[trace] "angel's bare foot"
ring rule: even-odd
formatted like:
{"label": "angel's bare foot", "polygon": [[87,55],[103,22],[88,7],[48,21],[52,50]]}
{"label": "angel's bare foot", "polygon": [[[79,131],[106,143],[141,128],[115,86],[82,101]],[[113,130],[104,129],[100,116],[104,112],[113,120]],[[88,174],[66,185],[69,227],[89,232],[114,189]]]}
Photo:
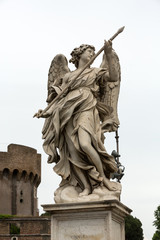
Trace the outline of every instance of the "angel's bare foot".
{"label": "angel's bare foot", "polygon": [[103,180],[104,186],[111,191],[116,191],[117,189],[115,183],[116,182],[111,182],[110,180],[105,177]]}
{"label": "angel's bare foot", "polygon": [[86,196],[90,194],[90,189],[89,188],[85,188],[81,193],[79,193],[80,198],[82,196]]}

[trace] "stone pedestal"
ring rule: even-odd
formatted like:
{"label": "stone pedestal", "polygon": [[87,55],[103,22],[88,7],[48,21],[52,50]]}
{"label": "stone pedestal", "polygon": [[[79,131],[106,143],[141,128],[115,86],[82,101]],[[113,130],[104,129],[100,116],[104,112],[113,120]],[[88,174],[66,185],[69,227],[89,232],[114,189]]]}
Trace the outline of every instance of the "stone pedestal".
{"label": "stone pedestal", "polygon": [[48,212],[52,214],[51,221],[51,240],[125,240],[125,227],[124,220],[125,216],[131,213],[131,209],[130,209],[118,201],[116,200],[103,200],[105,201],[88,202],[78,203],[56,204],[42,205],[43,209]]}

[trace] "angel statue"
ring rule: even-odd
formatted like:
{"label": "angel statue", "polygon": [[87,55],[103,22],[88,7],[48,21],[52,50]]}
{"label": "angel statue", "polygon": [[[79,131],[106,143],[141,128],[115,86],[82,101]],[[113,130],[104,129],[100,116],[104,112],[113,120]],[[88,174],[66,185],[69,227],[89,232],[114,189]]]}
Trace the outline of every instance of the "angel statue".
{"label": "angel statue", "polygon": [[117,106],[120,84],[120,66],[118,57],[112,47],[112,41],[105,41],[103,60],[101,66],[97,68],[89,66],[80,74],[81,69],[92,59],[95,54],[95,48],[91,45],[83,44],[79,47],[74,49],[71,53],[71,58],[69,62],[73,63],[76,68],[73,72],[68,67],[68,62],[65,56],[61,54],[56,55],[52,61],[49,71],[48,78],[48,93],[47,102],[50,103],[58,95],[63,91],[63,94],[45,111],[39,110],[35,117],[39,117],[46,118],[42,132],[44,142],[43,147],[46,154],[48,154],[48,163],[55,163],[53,170],[62,178],[59,188],[55,191],[55,199],[56,203],[69,202],[76,202],[103,199],[119,198],[121,188],[121,184],[117,182],[111,181],[111,174],[117,172],[117,166],[114,157],[106,152],[104,145],[104,132],[116,131],[119,125],[117,113]]}

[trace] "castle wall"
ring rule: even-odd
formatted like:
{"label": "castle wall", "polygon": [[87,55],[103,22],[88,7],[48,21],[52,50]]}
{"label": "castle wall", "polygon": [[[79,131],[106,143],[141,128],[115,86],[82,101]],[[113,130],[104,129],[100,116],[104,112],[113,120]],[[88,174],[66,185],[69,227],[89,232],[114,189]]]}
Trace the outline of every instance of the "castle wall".
{"label": "castle wall", "polygon": [[22,211],[23,213],[23,215],[34,215],[33,213],[32,204],[33,206],[32,199],[32,186],[30,182],[26,182],[26,183],[22,181],[18,181],[20,182],[17,182],[17,193],[16,204],[17,208],[16,211],[16,215],[22,216],[21,215]]}
{"label": "castle wall", "polygon": [[34,149],[26,146],[14,144],[10,144],[8,147],[8,152],[0,152],[0,171],[3,169],[7,168],[8,169],[12,172],[16,169],[20,172],[26,171],[28,174],[33,173],[34,177],[37,174],[40,178],[41,174],[41,155],[36,153],[38,152]]}
{"label": "castle wall", "polygon": [[8,145],[8,152],[0,152],[0,210],[0,214],[20,215],[22,216],[29,215],[36,216],[38,215],[37,204],[37,188],[40,183],[41,177],[41,155],[37,153],[35,149],[29,147],[13,144]]}
{"label": "castle wall", "polygon": [[[11,237],[15,236],[19,239],[17,240],[50,240],[50,226],[51,224],[50,217],[29,217],[21,218],[20,217],[16,218],[6,219],[0,220],[0,240],[11,240]],[[20,233],[18,234],[10,234],[10,228],[11,224],[14,224],[18,226],[20,230]]]}
{"label": "castle wall", "polygon": [[4,173],[3,176],[1,173],[0,178],[0,213],[7,214],[11,213],[12,209],[11,207],[11,203],[10,199],[12,199],[11,182],[9,178],[9,176]]}

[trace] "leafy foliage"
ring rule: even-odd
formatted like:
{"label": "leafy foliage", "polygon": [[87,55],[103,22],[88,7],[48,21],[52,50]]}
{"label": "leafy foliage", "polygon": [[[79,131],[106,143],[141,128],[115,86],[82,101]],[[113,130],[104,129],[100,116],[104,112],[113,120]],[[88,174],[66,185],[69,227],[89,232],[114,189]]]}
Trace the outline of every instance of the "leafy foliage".
{"label": "leafy foliage", "polygon": [[157,229],[158,230],[160,231],[160,207],[159,205],[154,213],[155,221],[154,220],[153,224]]}
{"label": "leafy foliage", "polygon": [[157,230],[154,234],[152,240],[160,240],[160,206],[158,206],[154,213],[155,220],[154,220],[153,224],[156,228]]}
{"label": "leafy foliage", "polygon": [[12,215],[0,214],[0,219],[7,219],[15,217],[16,216]]}
{"label": "leafy foliage", "polygon": [[43,213],[42,212],[41,216],[51,216],[51,213],[47,212]]}
{"label": "leafy foliage", "polygon": [[156,231],[153,236],[152,240],[160,240],[160,231]]}
{"label": "leafy foliage", "polygon": [[20,234],[20,228],[15,224],[10,224],[10,234]]}
{"label": "leafy foliage", "polygon": [[125,240],[143,240],[143,233],[142,224],[140,220],[135,217],[135,218],[132,216],[130,215],[125,218]]}

